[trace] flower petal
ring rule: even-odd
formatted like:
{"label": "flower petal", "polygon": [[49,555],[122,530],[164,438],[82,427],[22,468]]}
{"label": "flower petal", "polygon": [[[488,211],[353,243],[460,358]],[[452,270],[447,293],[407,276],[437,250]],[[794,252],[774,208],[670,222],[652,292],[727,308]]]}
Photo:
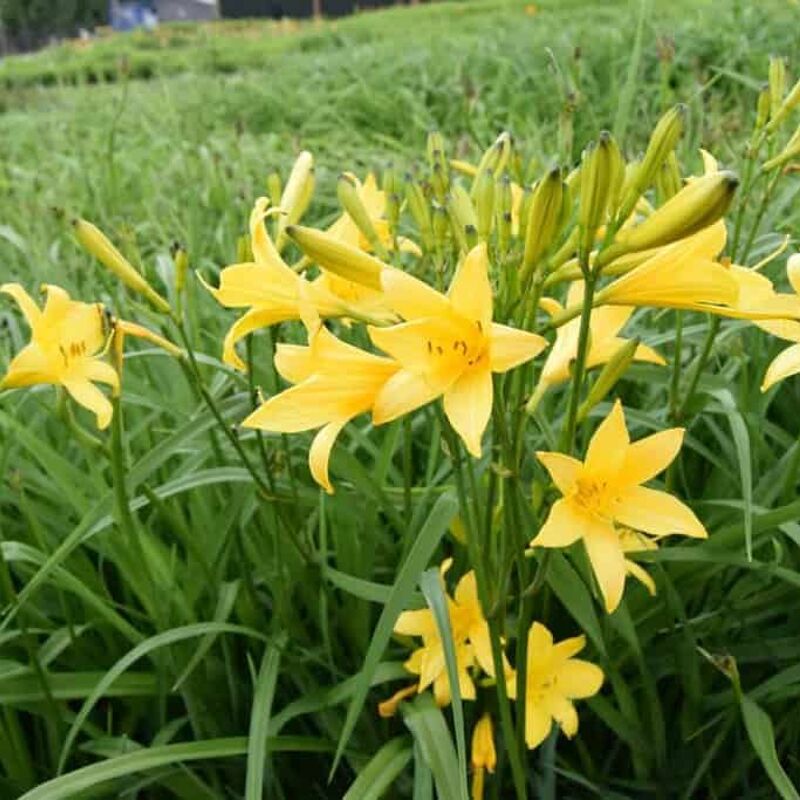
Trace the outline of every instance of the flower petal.
{"label": "flower petal", "polygon": [[679,534],[699,538],[707,538],[707,531],[691,509],[676,498],[664,492],[640,486],[635,486],[627,489],[618,497],[613,507],[614,519],[626,526],[658,536],[673,534]]}
{"label": "flower petal", "polygon": [[525,736],[527,747],[533,749],[539,746],[548,736],[552,727],[552,718],[547,708],[542,703],[536,703],[531,699],[526,699],[525,726]]}
{"label": "flower petal", "polygon": [[656,593],[656,586],[653,579],[640,565],[629,559],[625,561],[627,573],[644,585],[650,595],[655,597]]}
{"label": "flower petal", "polygon": [[488,257],[486,243],[479,243],[464,258],[458,267],[449,288],[449,298],[455,311],[473,322],[479,322],[484,331],[488,331],[492,320],[492,290],[488,275]]}
{"label": "flower petal", "polygon": [[392,421],[425,405],[440,396],[446,388],[444,384],[439,384],[430,381],[424,376],[405,370],[401,369],[390,378],[377,393],[372,411],[374,425],[380,425]]}
{"label": "flower petal", "polygon": [[539,665],[550,661],[553,649],[553,638],[551,633],[547,627],[538,622],[534,622],[531,626],[528,632],[528,644],[527,651],[528,655],[527,672],[529,673]]}
{"label": "flower petal", "polygon": [[578,728],[578,715],[572,702],[562,695],[556,692],[552,692],[546,698],[546,704],[551,715],[558,724],[562,731],[568,738],[572,738],[577,732]]}
{"label": "flower petal", "polygon": [[770,364],[766,372],[761,388],[762,391],[765,391],[778,382],[784,379],[800,372],[800,344],[795,344],[782,351]]}
{"label": "flower petal", "polygon": [[306,346],[281,343],[277,345],[274,360],[275,368],[282,377],[290,383],[297,384],[310,377],[313,371],[313,360],[311,356],[311,348]]}
{"label": "flower petal", "polygon": [[538,459],[546,468],[556,486],[563,495],[569,495],[574,487],[579,473],[583,466],[579,460],[568,455],[557,452],[537,451],[536,455]]}
{"label": "flower petal", "polygon": [[600,689],[604,681],[604,673],[599,667],[592,663],[579,659],[568,659],[560,668],[557,675],[557,685],[558,691],[563,693],[566,697],[572,699],[587,698],[596,694]]}
{"label": "flower petal", "polygon": [[24,347],[10,362],[6,373],[0,382],[0,388],[21,388],[37,384],[54,383],[59,382],[59,376],[53,372],[50,362],[39,345],[33,342]]}
{"label": "flower petal", "polygon": [[34,301],[23,287],[18,283],[5,283],[0,286],[0,292],[11,296],[17,303],[26,321],[32,330],[38,322],[42,313]]}
{"label": "flower petal", "polygon": [[235,348],[236,343],[249,334],[261,328],[266,327],[285,321],[298,318],[299,311],[296,306],[294,309],[284,308],[265,308],[261,307],[249,310],[233,324],[226,334],[223,343],[223,361],[227,364],[242,371],[246,371],[246,364],[238,355]]}
{"label": "flower petal", "polygon": [[393,629],[396,634],[411,636],[429,637],[437,631],[436,623],[432,613],[428,608],[413,610],[403,612],[398,617]]}
{"label": "flower petal", "polygon": [[264,218],[267,213],[269,201],[266,197],[261,197],[256,200],[250,216],[249,224],[250,228],[250,245],[256,263],[262,265],[273,265],[282,272],[286,267],[264,225]]}
{"label": "flower petal", "polygon": [[112,404],[104,394],[95,386],[87,380],[78,379],[63,382],[64,387],[77,403],[95,414],[98,428],[102,430],[108,426],[111,420],[113,412]]}
{"label": "flower petal", "polygon": [[591,517],[587,514],[575,503],[568,499],[562,498],[555,502],[550,511],[547,519],[537,535],[530,544],[534,546],[560,548],[569,546],[584,536],[591,528]]}
{"label": "flower petal", "polygon": [[331,451],[337,437],[348,420],[340,420],[325,425],[315,436],[309,451],[309,467],[314,480],[330,494],[334,493],[333,487],[330,481],[328,469]]}
{"label": "flower petal", "polygon": [[492,371],[501,373],[509,370],[532,359],[545,349],[548,343],[544,338],[539,335],[517,329],[497,323],[492,323],[490,330],[490,354]]}
{"label": "flower petal", "polygon": [[583,539],[590,562],[605,602],[606,610],[610,613],[616,609],[622,597],[626,573],[624,556],[618,534],[611,523],[598,517],[591,517],[591,529],[585,533]]}
{"label": "flower petal", "polygon": [[407,320],[451,314],[451,305],[447,298],[422,281],[397,269],[384,269],[381,274],[380,280],[388,305],[402,317]]}
{"label": "flower petal", "polygon": [[281,262],[268,264],[242,263],[225,267],[219,274],[219,288],[214,288],[201,278],[201,282],[220,304],[230,308],[257,306],[267,306],[273,308],[289,309],[297,306],[299,277],[287,266]]}
{"label": "flower petal", "polygon": [[631,486],[647,482],[663,471],[675,459],[683,443],[685,428],[671,428],[643,438],[629,445],[618,479],[621,483]]}
{"label": "flower petal", "polygon": [[108,363],[96,358],[86,358],[78,361],[71,365],[69,377],[70,380],[88,380],[94,382],[99,382],[110,385],[114,393],[118,393],[120,384],[118,375],[115,369]]}
{"label": "flower petal", "polygon": [[583,634],[578,636],[569,638],[556,643],[553,648],[554,661],[563,662],[571,658],[578,653],[583,650],[586,645],[586,638]]}
{"label": "flower petal", "polygon": [[616,474],[624,463],[629,442],[629,438],[625,422],[624,414],[621,402],[616,400],[611,411],[595,432],[589,444],[584,463],[587,472],[599,476],[612,476]]}
{"label": "flower petal", "polygon": [[467,369],[444,394],[444,410],[452,426],[464,442],[469,452],[476,458],[481,457],[481,440],[491,415],[493,396],[492,375],[488,365]]}

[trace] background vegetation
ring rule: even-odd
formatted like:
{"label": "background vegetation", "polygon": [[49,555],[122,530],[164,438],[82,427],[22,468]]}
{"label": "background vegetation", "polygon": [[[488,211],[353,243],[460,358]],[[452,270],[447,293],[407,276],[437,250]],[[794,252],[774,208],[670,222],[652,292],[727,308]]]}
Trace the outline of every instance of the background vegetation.
{"label": "background vegetation", "polygon": [[[412,497],[403,498],[401,429],[353,433],[338,446],[332,463],[339,489],[333,498],[321,496],[305,470],[306,437],[265,439],[276,491],[261,499],[180,367],[168,358],[135,354],[127,359],[124,402],[136,542],[126,539],[113,518],[109,473],[55,418],[50,390],[8,394],[0,399],[0,593],[5,614],[0,635],[0,796],[16,797],[57,773],[99,763],[111,781],[89,790],[78,776],[61,797],[260,797],[246,778],[248,754],[263,733],[270,754],[264,779],[268,797],[340,797],[383,745],[404,733],[402,720],[379,721],[373,706],[394,689],[405,649],[390,644],[340,766],[327,784],[332,757],[378,615],[414,542],[441,543],[430,563],[455,549],[434,503],[451,481],[449,455],[438,446],[433,412],[414,416]],[[559,0],[537,3],[536,13],[508,0],[477,0],[387,11],[295,30],[266,23],[190,28],[180,26],[54,50],[0,64],[0,280],[60,283],[82,299],[102,299],[122,317],[149,316],[73,244],[66,221],[77,213],[101,225],[158,286],[171,287],[170,243],[179,240],[204,276],[233,261],[253,198],[264,192],[267,173],[285,170],[300,147],[316,153],[318,189],[309,217],[319,224],[334,217],[337,172],[380,168],[389,158],[410,167],[430,128],[440,128],[458,156],[474,157],[503,129],[513,130],[524,153],[544,166],[559,156],[558,119],[574,105],[575,143],[561,158],[573,162],[585,142],[604,127],[613,128],[631,155],[640,150],[659,111],[679,100],[690,104],[690,129],[681,147],[699,171],[698,145],[736,166],[770,53],[797,53],[798,8],[779,0],[759,3],[682,0],[649,8],[637,41],[638,5]],[[615,687],[583,708],[580,738],[533,754],[530,780],[541,797],[775,797],[775,791],[747,736],[731,684],[700,652],[735,657],[745,690],[772,716],[778,755],[790,776],[800,781],[800,632],[795,611],[800,593],[797,378],[763,397],[758,390],[764,367],[780,346],[727,321],[714,349],[715,374],[702,383],[703,420],[691,427],[675,484],[713,532],[703,545],[666,547],[658,556],[656,601],[637,589],[613,618],[597,617],[587,594],[566,598],[545,592],[558,639],[582,627]],[[233,425],[255,401],[248,381],[220,366],[220,338],[232,319],[192,280],[187,315],[210,390]],[[641,431],[664,427],[667,377],[655,367],[637,367],[621,389]],[[430,797],[427,767],[401,740],[371,765],[379,774],[397,776],[388,797]],[[797,233],[797,179],[789,181],[759,230]],[[24,343],[27,333],[10,303],[0,308],[0,364]],[[253,338],[254,383],[274,391],[268,332]],[[669,314],[650,314],[646,341],[669,356],[674,335]],[[694,317],[684,329],[684,349],[690,359],[705,335],[705,321]],[[754,240],[752,262],[775,247],[776,237],[765,233]],[[66,736],[83,704],[87,715],[67,751]],[[547,403],[538,416],[542,426],[562,411]],[[245,448],[258,452],[253,435],[240,435]],[[753,559],[746,559],[746,531],[752,535]]]}

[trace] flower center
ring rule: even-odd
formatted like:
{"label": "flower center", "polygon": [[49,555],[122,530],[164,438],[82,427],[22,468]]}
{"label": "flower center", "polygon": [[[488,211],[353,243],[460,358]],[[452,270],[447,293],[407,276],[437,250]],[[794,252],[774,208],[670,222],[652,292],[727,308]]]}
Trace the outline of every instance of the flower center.
{"label": "flower center", "polygon": [[63,344],[59,344],[59,350],[63,359],[65,367],[76,360],[85,356],[87,352],[87,345],[84,339]]}
{"label": "flower center", "polygon": [[591,478],[581,477],[576,482],[575,495],[575,500],[587,510],[593,513],[601,513],[607,505],[608,501],[608,486],[606,481],[599,481]]}
{"label": "flower center", "polygon": [[476,321],[474,330],[466,329],[451,337],[429,338],[426,343],[428,353],[434,362],[445,359],[457,361],[462,369],[480,364],[488,355],[488,341],[480,321]]}

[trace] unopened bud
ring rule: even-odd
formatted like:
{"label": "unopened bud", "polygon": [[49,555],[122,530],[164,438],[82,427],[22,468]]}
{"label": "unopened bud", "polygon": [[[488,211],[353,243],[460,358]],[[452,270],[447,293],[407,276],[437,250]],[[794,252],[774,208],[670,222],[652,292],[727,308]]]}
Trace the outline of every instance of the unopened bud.
{"label": "unopened bud", "polygon": [[763,170],[766,171],[779,167],[792,160],[800,156],[800,126],[798,128],[779,154],[766,162],[763,166]]}
{"label": "unopened bud", "polygon": [[786,90],[786,64],[783,57],[775,56],[771,56],[769,60],[768,83],[769,81],[770,98],[771,116],[774,117],[778,112],[782,104]]}
{"label": "unopened bud", "polygon": [[477,234],[477,217],[470,196],[461,184],[454,184],[447,198],[446,205],[455,237],[462,249],[468,249],[469,243],[466,233],[468,227]]}
{"label": "unopened bud", "polygon": [[498,246],[501,251],[506,251],[511,237],[512,221],[513,196],[511,188],[511,183],[507,174],[496,181],[495,185],[494,222],[498,240]]}
{"label": "unopened bud", "polygon": [[767,131],[771,133],[779,127],[788,115],[800,102],[800,78],[794,85],[773,117],[767,127]]}
{"label": "unopened bud", "polygon": [[381,290],[381,270],[389,267],[385,263],[360,249],[343,242],[322,231],[293,224],[286,229],[287,234],[313,262],[323,269],[343,278],[373,289]]}
{"label": "unopened bud", "polygon": [[388,255],[374,227],[360,195],[360,186],[356,178],[348,173],[342,173],[339,177],[337,184],[337,196],[343,208],[380,258],[387,259]]}
{"label": "unopened bud", "polygon": [[271,207],[279,207],[282,191],[282,183],[280,175],[276,172],[271,172],[267,178],[267,192]]}
{"label": "unopened bud", "polygon": [[638,339],[626,340],[603,367],[594,383],[589,390],[587,396],[579,408],[577,418],[579,422],[586,418],[593,408],[604,400],[627,370],[632,362],[640,343]]}
{"label": "unopened bud", "polygon": [[449,174],[449,164],[446,154],[446,146],[442,135],[437,131],[433,131],[428,135],[427,148],[428,161],[431,169],[431,183],[438,201],[442,202],[449,188],[450,179]]}
{"label": "unopened bud", "polygon": [[635,227],[621,230],[611,246],[599,254],[596,264],[598,268],[625,253],[666,245],[703,229],[717,221],[727,212],[739,183],[737,175],[729,171],[718,171],[696,178],[662,206]]}
{"label": "unopened bud", "polygon": [[428,247],[431,245],[433,239],[431,218],[428,203],[421,185],[410,173],[407,173],[405,179],[405,186],[408,208],[418,226],[423,243]]}
{"label": "unopened bud", "polygon": [[75,219],[73,223],[74,232],[78,241],[86,250],[106,267],[129,288],[147,298],[155,308],[162,312],[166,313],[170,311],[169,303],[150,285],[144,277],[120,252],[102,232],[94,224],[82,219]]}
{"label": "unopened bud", "polygon": [[597,229],[606,222],[609,208],[613,197],[618,193],[621,183],[624,169],[618,147],[610,134],[605,130],[600,136],[597,143],[592,143],[584,152],[581,170],[581,183],[579,207],[579,221],[581,232],[580,250],[587,254],[591,251]]}
{"label": "unopened bud", "polygon": [[478,236],[481,241],[486,241],[490,234],[492,227],[495,197],[494,198],[495,184],[494,176],[488,172],[481,177],[479,185],[476,187],[475,200],[475,207],[477,223],[477,230]]}
{"label": "unopened bud", "polygon": [[524,186],[522,192],[522,197],[519,204],[518,217],[518,228],[517,235],[520,240],[524,241],[527,234],[527,227],[533,195],[533,190],[528,186]]}
{"label": "unopened bud", "polygon": [[185,287],[189,263],[188,259],[188,255],[186,251],[177,241],[173,246],[172,250],[172,254],[175,271],[175,289],[177,293],[181,293]]}
{"label": "unopened bud", "polygon": [[399,195],[395,193],[388,193],[386,196],[385,215],[389,230],[392,236],[396,235],[398,221],[399,221],[401,202]]}
{"label": "unopened bud", "polygon": [[674,151],[672,151],[659,170],[656,179],[656,187],[659,199],[662,205],[681,190],[682,186],[682,179],[679,162]]}
{"label": "unopened bud", "polygon": [[472,186],[472,191],[473,197],[482,176],[485,172],[489,172],[496,177],[500,175],[505,171],[510,157],[512,146],[512,139],[510,133],[504,132],[499,135],[495,141],[484,153],[479,163]]}
{"label": "unopened bud", "polygon": [[301,219],[310,202],[314,187],[315,180],[313,158],[312,154],[304,150],[296,159],[282,193],[279,205],[283,213],[279,218],[278,229],[276,237],[276,247],[280,253],[286,243],[286,229],[289,225],[293,225]]}
{"label": "unopened bud", "polygon": [[666,112],[660,119],[652,133],[645,153],[622,199],[622,211],[620,216],[625,220],[635,206],[637,200],[654,181],[657,172],[666,159],[669,153],[674,150],[683,132],[687,109],[686,105],[678,104]]}
{"label": "unopened bud", "polygon": [[434,243],[437,250],[441,253],[445,247],[450,229],[450,222],[446,208],[434,202],[432,214],[432,220]]}
{"label": "unopened bud", "polygon": [[237,238],[236,245],[236,259],[237,263],[247,263],[253,261],[254,257],[250,236],[242,235]]}
{"label": "unopened bud", "polygon": [[524,281],[542,257],[549,249],[559,233],[559,226],[563,219],[563,205],[564,187],[560,168],[555,167],[535,185],[530,205],[526,225],[525,244],[522,265],[522,275]]}
{"label": "unopened bud", "polygon": [[769,84],[765,84],[759,93],[756,108],[756,118],[754,128],[755,131],[761,131],[767,123],[770,117],[771,111],[771,92]]}

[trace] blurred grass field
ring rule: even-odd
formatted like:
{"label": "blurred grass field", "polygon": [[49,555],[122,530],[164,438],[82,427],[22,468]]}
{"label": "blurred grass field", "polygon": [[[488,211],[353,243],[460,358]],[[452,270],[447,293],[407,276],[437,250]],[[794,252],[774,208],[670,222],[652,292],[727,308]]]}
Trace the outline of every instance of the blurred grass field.
{"label": "blurred grass field", "polygon": [[[285,172],[299,149],[314,151],[318,188],[307,218],[316,225],[337,217],[335,178],[345,167],[360,174],[393,161],[407,169],[431,128],[441,130],[459,157],[475,158],[503,128],[513,131],[524,154],[547,166],[558,153],[558,119],[567,101],[576,103],[572,162],[599,129],[613,128],[631,157],[642,150],[657,115],[677,101],[689,104],[690,123],[681,154],[699,170],[701,144],[725,163],[737,164],[770,54],[786,54],[797,77],[800,9],[792,3],[697,0],[640,4],[623,2],[473,0],[385,10],[325,23],[180,26],[64,46],[0,63],[0,282],[60,283],[76,297],[103,300],[120,315],[160,324],[73,242],[69,220],[78,215],[97,223],[159,288],[172,286],[171,243],[187,248],[192,267],[209,277],[234,259],[254,197],[265,193],[268,172]],[[260,504],[250,481],[174,361],[133,355],[124,376],[130,478],[149,578],[116,535],[106,467],[87,456],[53,415],[49,390],[0,397],[0,597],[9,616],[0,635],[0,798],[13,798],[55,774],[67,730],[105,672],[136,645],[143,650],[95,704],[68,757],[66,771],[136,750],[184,742],[186,750],[93,789],[76,788],[68,797],[242,798],[251,710],[269,691],[260,637],[289,642],[273,677],[273,745],[265,781],[269,798],[341,797],[370,758],[403,725],[377,719],[373,703],[389,692],[383,685],[370,698],[331,785],[326,782],[352,678],[361,667],[377,616],[377,604],[447,481],[447,459],[424,450],[433,429],[430,415],[416,417],[414,515],[402,536],[396,521],[398,428],[368,439],[357,429],[333,460],[344,485],[333,498],[320,495],[305,472],[295,477],[286,468],[287,447],[304,463],[304,437],[268,443],[277,478],[275,503]],[[634,597],[624,615],[594,620],[616,670],[633,687],[622,708],[600,697],[582,717],[580,741],[531,760],[540,796],[620,798],[771,798],[776,796],[743,731],[730,683],[699,656],[697,646],[736,657],[746,689],[771,712],[781,762],[796,781],[800,775],[800,640],[796,617],[800,572],[797,481],[800,386],[796,380],[765,398],[757,386],[774,348],[728,322],[714,349],[715,374],[706,384],[720,394],[691,436],[677,479],[682,493],[701,509],[714,534],[708,543],[660,562],[658,602]],[[202,352],[210,390],[233,425],[254,402],[247,380],[220,366],[220,341],[233,316],[220,310],[196,281],[190,281],[188,315],[194,345]],[[654,367],[636,367],[637,423],[645,430],[661,426],[664,388]],[[800,185],[794,179],[761,222],[765,231],[798,235]],[[28,336],[10,302],[0,306],[0,365],[4,366]],[[269,333],[254,338],[255,383],[274,391]],[[318,561],[304,565],[275,522],[283,513],[314,547]],[[750,479],[755,561],[746,561],[741,524],[743,482]],[[684,329],[684,347],[699,347],[706,329],[699,317]],[[417,787],[408,771],[385,796],[410,797]],[[778,238],[771,232],[755,239],[752,261],[774,249]],[[376,683],[403,673],[391,648]],[[666,325],[647,343],[669,350],[674,335]],[[32,589],[22,589],[44,562],[48,575]],[[200,740],[225,741],[201,761]]]}

